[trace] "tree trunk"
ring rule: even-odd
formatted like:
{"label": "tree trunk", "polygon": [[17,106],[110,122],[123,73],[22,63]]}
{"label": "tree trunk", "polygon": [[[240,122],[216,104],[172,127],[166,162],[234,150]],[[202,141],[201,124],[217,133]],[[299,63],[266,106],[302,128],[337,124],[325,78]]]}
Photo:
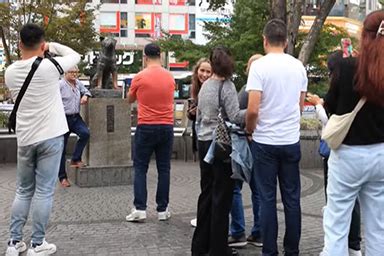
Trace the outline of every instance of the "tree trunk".
{"label": "tree trunk", "polygon": [[6,64],[7,66],[11,64],[11,58],[8,44],[7,43],[5,36],[5,34],[3,26],[0,26],[0,37],[1,37],[4,50],[6,58]]}
{"label": "tree trunk", "polygon": [[308,64],[309,59],[314,48],[321,31],[322,28],[326,19],[334,5],[336,1],[337,0],[326,0],[321,7],[307,36],[300,51],[298,59],[301,60],[304,65]]}
{"label": "tree trunk", "polygon": [[284,21],[285,23],[287,20],[287,15],[286,4],[286,0],[271,0],[271,19],[280,19]]}
{"label": "tree trunk", "polygon": [[300,25],[303,12],[303,8],[305,3],[305,0],[289,0],[288,7],[287,23],[288,37],[288,42],[287,53],[292,55],[294,54],[297,37],[299,31],[299,27]]}

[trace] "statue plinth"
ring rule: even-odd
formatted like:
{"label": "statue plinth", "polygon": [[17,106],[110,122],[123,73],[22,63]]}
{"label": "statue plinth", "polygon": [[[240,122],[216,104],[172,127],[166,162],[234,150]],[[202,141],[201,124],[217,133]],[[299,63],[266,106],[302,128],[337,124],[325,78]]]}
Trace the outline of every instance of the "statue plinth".
{"label": "statue plinth", "polygon": [[74,169],[70,177],[79,187],[90,187],[120,185],[132,184],[132,174],[133,166],[131,158],[131,116],[130,105],[127,100],[121,98],[122,93],[119,91],[104,89],[92,89],[91,92],[95,97],[89,99],[88,104],[82,106],[82,117],[87,124],[90,130],[90,137],[89,142],[83,154],[83,160],[88,166]]}

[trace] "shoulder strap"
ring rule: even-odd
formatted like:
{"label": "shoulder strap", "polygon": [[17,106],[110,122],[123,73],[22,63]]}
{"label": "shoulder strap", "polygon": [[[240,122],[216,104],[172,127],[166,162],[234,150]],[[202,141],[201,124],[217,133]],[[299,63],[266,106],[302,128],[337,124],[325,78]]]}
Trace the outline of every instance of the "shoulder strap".
{"label": "shoulder strap", "polygon": [[360,99],[353,111],[356,115],[361,109],[365,103],[366,102],[366,98],[364,97]]}
{"label": "shoulder strap", "polygon": [[38,56],[32,65],[32,67],[25,80],[22,86],[16,99],[15,104],[11,113],[11,115],[16,115],[19,105],[28,87],[35,72],[40,64],[42,60],[42,58]]}
{"label": "shoulder strap", "polygon": [[223,87],[225,81],[222,81],[219,87],[218,98],[219,106],[219,110],[221,113],[221,114],[224,119],[227,117],[226,112],[224,106],[223,100],[221,96],[222,95]]}
{"label": "shoulder strap", "polygon": [[50,57],[47,58],[54,64],[58,71],[59,71],[60,75],[63,75],[64,73],[64,71],[60,65],[54,58]]}

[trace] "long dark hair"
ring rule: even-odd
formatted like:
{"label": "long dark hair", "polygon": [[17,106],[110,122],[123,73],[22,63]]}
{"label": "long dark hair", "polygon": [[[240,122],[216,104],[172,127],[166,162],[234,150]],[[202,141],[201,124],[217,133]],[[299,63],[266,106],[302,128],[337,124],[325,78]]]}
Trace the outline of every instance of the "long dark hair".
{"label": "long dark hair", "polygon": [[198,78],[198,71],[202,63],[210,63],[209,59],[205,58],[202,58],[198,60],[196,64],[193,68],[192,81],[192,93],[191,91],[192,98],[197,99],[198,97],[199,92],[201,88],[202,84]]}
{"label": "long dark hair", "polygon": [[384,35],[379,33],[378,33],[380,25],[384,19],[384,9],[370,13],[366,18],[364,22],[361,39],[360,48],[360,52],[358,58],[357,71],[355,76],[356,80],[356,88],[360,95],[366,97],[368,101],[372,102],[381,106],[384,106],[384,69],[383,71],[384,63]]}

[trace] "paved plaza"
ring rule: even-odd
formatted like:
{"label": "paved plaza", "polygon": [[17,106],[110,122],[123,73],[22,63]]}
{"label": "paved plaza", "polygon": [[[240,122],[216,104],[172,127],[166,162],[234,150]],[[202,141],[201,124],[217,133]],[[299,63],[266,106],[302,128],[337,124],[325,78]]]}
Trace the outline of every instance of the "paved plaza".
{"label": "paved plaza", "polygon": [[[46,237],[48,241],[56,244],[58,249],[56,255],[60,256],[75,255],[98,255],[102,256],[109,255],[176,255],[181,256],[190,255],[190,247],[193,230],[189,223],[191,219],[195,217],[197,200],[199,193],[199,181],[200,177],[198,163],[177,161],[172,161],[170,207],[172,218],[167,222],[158,222],[156,213],[155,196],[157,176],[154,161],[152,161],[148,175],[148,204],[147,219],[145,223],[129,223],[125,221],[125,217],[131,209],[133,200],[133,186],[125,186],[90,188],[80,188],[76,186],[64,189],[58,185],[56,192],[54,205]],[[324,203],[322,170],[301,170],[302,192],[302,213],[303,221],[302,226],[301,255],[318,255],[323,245],[322,217],[321,212]],[[0,255],[5,251],[9,233],[10,206],[14,197],[16,178],[16,164],[0,166]],[[250,228],[252,216],[251,209],[250,191],[248,186],[244,186],[244,201],[248,232]],[[279,198],[278,205],[278,212],[280,228],[279,239],[279,245],[281,249],[284,225],[283,207]],[[240,255],[261,255],[261,249],[249,245],[243,249],[239,250]],[[31,231],[31,226],[28,222],[25,228],[25,239],[29,242]]]}

